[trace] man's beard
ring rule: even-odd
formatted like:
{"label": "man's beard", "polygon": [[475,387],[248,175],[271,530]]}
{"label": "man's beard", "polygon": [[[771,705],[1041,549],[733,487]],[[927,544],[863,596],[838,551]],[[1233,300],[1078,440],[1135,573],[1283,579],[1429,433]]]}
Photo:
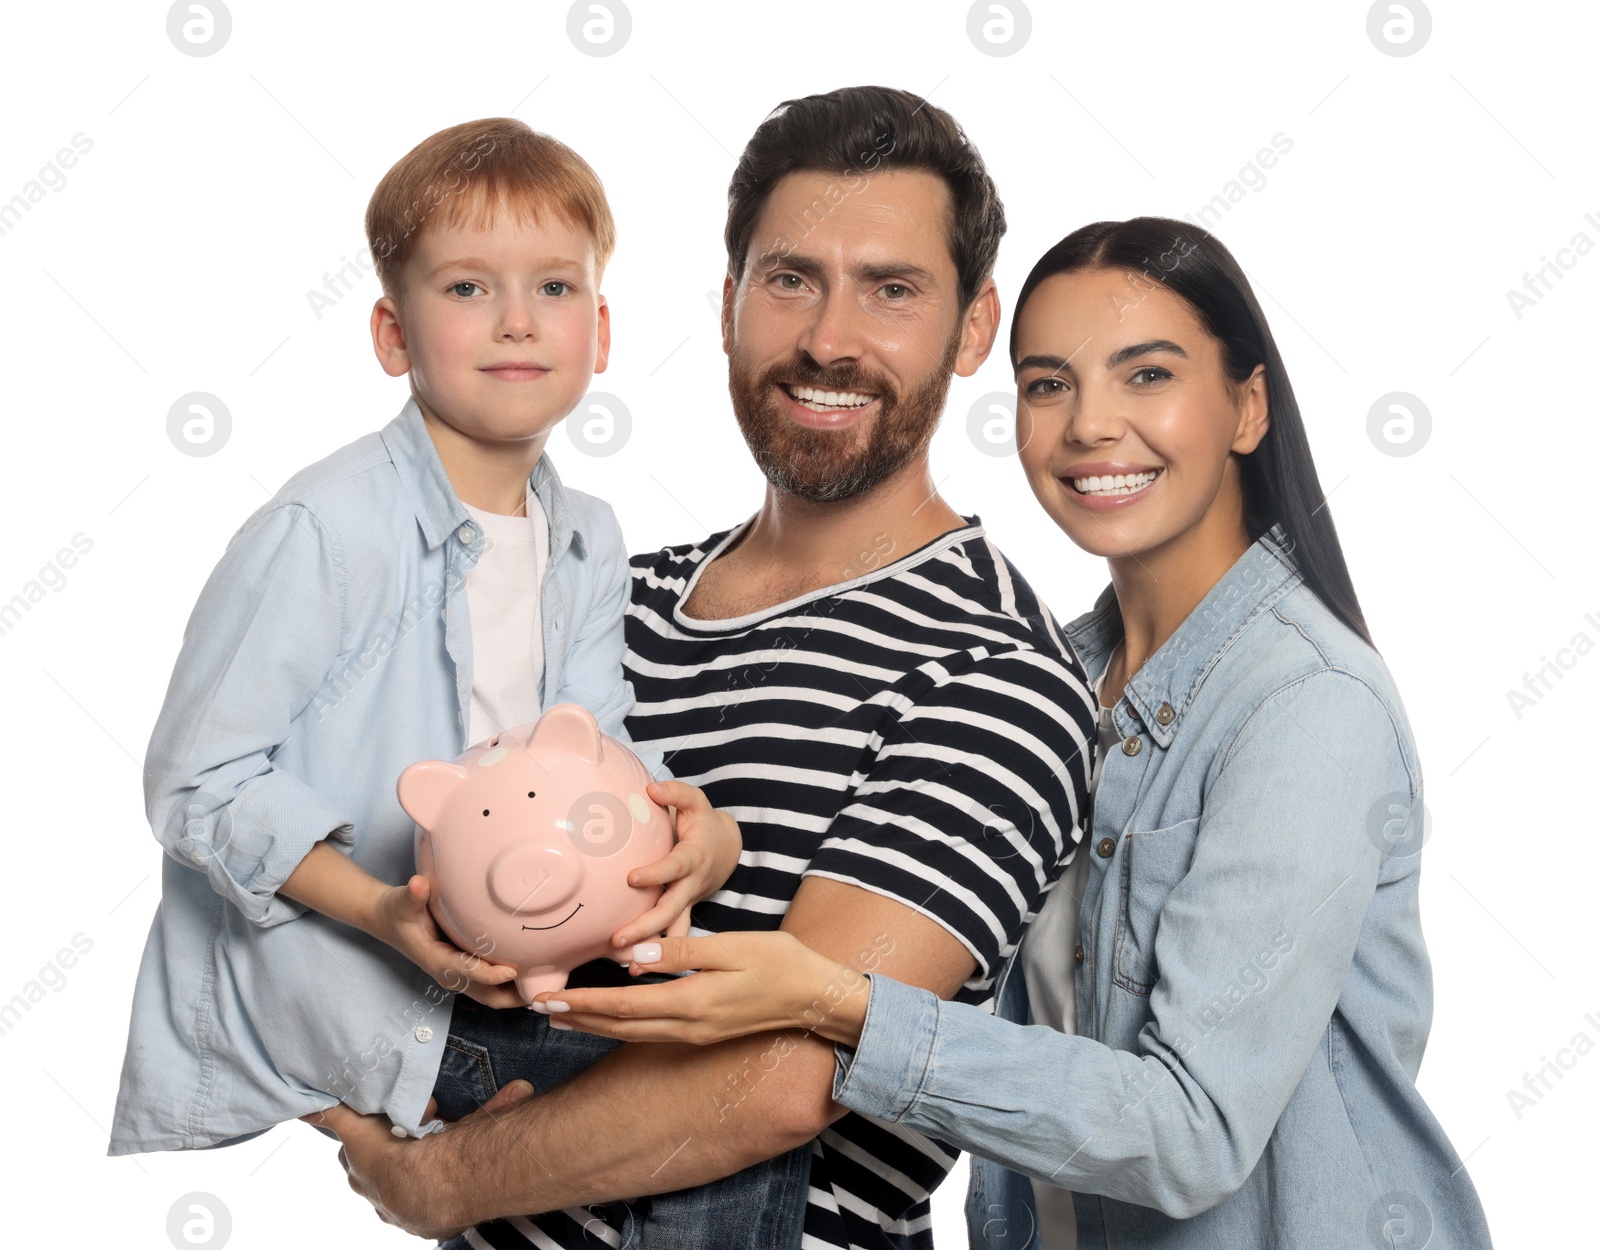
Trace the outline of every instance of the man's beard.
{"label": "man's beard", "polygon": [[[781,491],[812,502],[839,502],[869,491],[905,466],[927,447],[943,411],[960,341],[959,332],[949,340],[942,359],[927,378],[902,395],[888,378],[851,364],[825,368],[804,354],[787,364],[756,371],[742,361],[736,346],[730,357],[729,388],[737,420],[754,457],[770,484]],[[779,382],[828,390],[865,392],[878,398],[879,414],[869,425],[836,430],[812,428],[795,422],[782,408],[782,399],[773,392]]]}

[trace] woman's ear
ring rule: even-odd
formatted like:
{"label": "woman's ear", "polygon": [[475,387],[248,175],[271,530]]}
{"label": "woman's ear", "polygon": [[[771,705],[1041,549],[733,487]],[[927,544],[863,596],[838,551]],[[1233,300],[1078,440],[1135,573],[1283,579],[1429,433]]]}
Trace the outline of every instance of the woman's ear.
{"label": "woman's ear", "polygon": [[1237,388],[1239,420],[1230,450],[1235,453],[1247,454],[1256,450],[1270,429],[1270,418],[1266,369],[1264,364],[1258,364],[1252,374]]}

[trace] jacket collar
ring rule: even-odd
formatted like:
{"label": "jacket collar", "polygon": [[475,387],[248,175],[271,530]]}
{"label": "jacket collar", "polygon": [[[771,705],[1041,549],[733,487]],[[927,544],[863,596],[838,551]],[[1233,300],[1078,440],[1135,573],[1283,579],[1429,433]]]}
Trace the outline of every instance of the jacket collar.
{"label": "jacket collar", "polygon": [[[1127,721],[1129,712],[1162,748],[1170,745],[1186,710],[1209,672],[1246,628],[1301,582],[1282,526],[1274,526],[1244,553],[1167,640],[1126,685],[1113,719]],[[1090,610],[1067,626],[1066,635],[1094,683],[1104,674],[1111,653],[1124,634],[1114,589],[1108,586]],[[1133,730],[1132,724],[1118,724],[1120,734]]]}
{"label": "jacket collar", "polygon": [[[380,433],[416,516],[429,550],[435,549],[462,526],[470,524],[469,514],[455,493],[427,429],[414,396]],[[541,502],[548,520],[552,564],[575,543],[584,551],[589,543],[579,526],[569,495],[546,452],[535,464],[528,485]]]}

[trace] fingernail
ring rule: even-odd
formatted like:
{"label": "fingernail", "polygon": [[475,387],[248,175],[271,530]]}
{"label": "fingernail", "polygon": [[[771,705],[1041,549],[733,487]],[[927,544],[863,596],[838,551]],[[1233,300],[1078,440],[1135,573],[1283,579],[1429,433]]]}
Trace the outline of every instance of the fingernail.
{"label": "fingernail", "polygon": [[570,1005],[566,1002],[550,1000],[543,1004],[548,1012],[566,1012],[570,1010]]}
{"label": "fingernail", "polygon": [[549,1023],[550,1028],[563,1031],[572,1030],[573,1026],[568,1022],[557,1019],[551,1019]]}
{"label": "fingernail", "polygon": [[662,951],[659,943],[640,943],[633,946],[633,961],[642,964],[657,963],[662,957]]}
{"label": "fingernail", "polygon": [[535,1001],[528,1004],[530,1009],[541,1014],[548,1014],[549,1006],[545,1003]]}

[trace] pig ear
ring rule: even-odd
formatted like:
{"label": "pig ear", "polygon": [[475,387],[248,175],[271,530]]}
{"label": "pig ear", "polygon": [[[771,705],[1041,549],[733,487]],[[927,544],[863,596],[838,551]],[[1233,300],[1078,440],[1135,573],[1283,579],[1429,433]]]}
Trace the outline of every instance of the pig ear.
{"label": "pig ear", "polygon": [[535,725],[527,744],[530,751],[549,751],[553,753],[575,755],[588,762],[598,764],[601,760],[603,745],[602,737],[598,724],[593,715],[579,705],[566,703],[554,706],[544,713]]}
{"label": "pig ear", "polygon": [[455,789],[468,776],[464,769],[450,762],[435,760],[414,763],[403,771],[397,782],[397,793],[401,806],[414,821],[425,828],[430,828],[441,814]]}

